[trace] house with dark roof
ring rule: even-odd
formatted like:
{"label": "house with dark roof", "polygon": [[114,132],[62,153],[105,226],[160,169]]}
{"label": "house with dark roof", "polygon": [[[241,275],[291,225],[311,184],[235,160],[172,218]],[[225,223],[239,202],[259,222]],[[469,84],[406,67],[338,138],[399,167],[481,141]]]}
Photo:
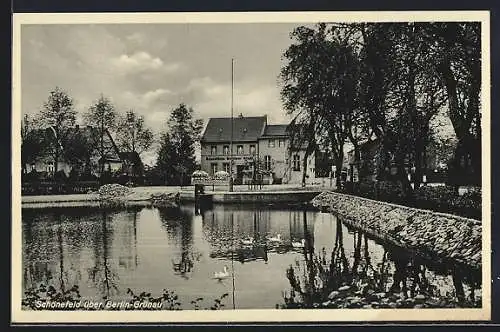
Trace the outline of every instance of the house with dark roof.
{"label": "house with dark roof", "polygon": [[44,174],[49,178],[56,172],[62,171],[68,177],[72,171],[76,171],[80,173],[89,172],[95,176],[99,177],[101,169],[99,165],[104,164],[104,171],[112,173],[121,171],[122,167],[122,160],[118,149],[110,133],[106,130],[102,143],[98,129],[90,126],[83,127],[77,126],[65,131],[63,137],[58,137],[54,128],[35,129],[30,135],[37,138],[37,143],[32,146],[26,146],[22,148],[24,154],[23,159],[24,172],[29,173],[34,172]]}
{"label": "house with dark roof", "polygon": [[119,154],[122,164],[122,172],[127,176],[134,178],[143,178],[145,169],[141,159],[138,153],[134,151],[129,152],[120,152]]}
{"label": "house with dark roof", "polygon": [[[257,171],[265,173],[264,183],[280,183],[285,182],[301,183],[302,179],[303,160],[305,153],[305,149],[301,148],[290,150],[290,138],[287,124],[267,124],[267,115],[256,117],[245,117],[241,115],[234,118],[210,118],[201,138],[201,169],[212,175],[221,170],[231,173],[230,166],[231,158],[233,162],[232,172],[235,178],[235,183],[246,183],[254,179]],[[308,160],[307,175],[308,179],[314,179],[314,153]]]}

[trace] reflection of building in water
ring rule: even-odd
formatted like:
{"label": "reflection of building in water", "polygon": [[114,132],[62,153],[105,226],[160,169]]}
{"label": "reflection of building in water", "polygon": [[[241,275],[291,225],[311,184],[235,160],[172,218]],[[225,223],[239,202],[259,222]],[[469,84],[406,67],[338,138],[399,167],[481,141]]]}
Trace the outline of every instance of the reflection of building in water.
{"label": "reflection of building in water", "polygon": [[[303,245],[302,240],[308,240],[310,245],[313,245],[314,232],[313,219],[310,213],[302,210],[289,210],[291,211],[246,207],[238,210],[224,206],[215,206],[213,210],[205,211],[203,218],[203,230],[207,239],[215,251],[227,252],[231,248],[235,248],[242,245],[259,245],[266,244],[268,250],[279,247],[281,252],[285,252],[294,247],[301,249]],[[222,253],[218,253],[215,255],[222,255]]]}
{"label": "reflection of building in water", "polygon": [[117,258],[118,262],[117,263],[119,268],[123,268],[127,270],[136,270],[138,263],[137,240],[137,225],[139,209],[133,208],[118,214],[113,219],[117,221],[113,223],[114,233],[118,235],[112,238],[112,256]]}

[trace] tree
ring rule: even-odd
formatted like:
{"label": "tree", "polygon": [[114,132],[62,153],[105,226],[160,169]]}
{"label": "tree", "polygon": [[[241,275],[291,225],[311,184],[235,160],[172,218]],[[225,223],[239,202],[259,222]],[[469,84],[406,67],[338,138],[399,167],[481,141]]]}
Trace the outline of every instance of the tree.
{"label": "tree", "polygon": [[[481,80],[481,23],[471,22],[469,23],[435,23],[431,25],[432,31],[437,42],[435,47],[439,49],[439,64],[437,68],[441,76],[443,85],[447,92],[449,116],[458,140],[451,166],[455,171],[470,165],[473,175],[472,182],[480,185],[481,163],[481,127],[480,102]],[[458,183],[461,176],[458,172],[452,181]]]}
{"label": "tree", "polygon": [[[84,129],[76,128],[75,130],[71,131],[67,138],[64,153],[65,159],[73,166],[72,171],[80,176],[82,172],[87,176],[91,174],[92,170],[91,160],[99,148],[99,140],[96,136],[97,130],[96,128]],[[86,134],[85,130],[91,130]]]}
{"label": "tree", "polygon": [[150,148],[153,142],[153,132],[144,125],[144,117],[137,115],[134,111],[130,110],[123,116],[119,116],[117,130],[117,144],[121,151],[133,152],[137,152],[139,155]]}
{"label": "tree", "polygon": [[57,87],[52,91],[51,91],[47,101],[44,104],[39,115],[39,119],[42,126],[49,127],[53,130],[54,137],[50,144],[50,153],[54,162],[54,173],[58,173],[58,164],[67,135],[68,129],[74,126],[76,117],[76,112],[73,107],[73,100],[66,92]]}
{"label": "tree", "polygon": [[104,172],[104,163],[108,150],[105,144],[105,137],[110,131],[116,127],[116,112],[114,107],[110,100],[101,94],[100,98],[92,105],[90,106],[88,111],[84,115],[84,119],[87,125],[97,128],[99,140],[98,150],[100,158],[99,164],[101,177]]}
{"label": "tree", "polygon": [[22,167],[23,173],[26,173],[26,165],[31,163],[36,162],[37,159],[42,157],[46,154],[51,152],[51,141],[47,139],[47,130],[33,129],[24,134],[22,139],[21,152],[21,157]]}
{"label": "tree", "polygon": [[[338,169],[341,170],[344,157],[344,144],[348,138],[357,145],[359,138],[358,126],[359,119],[358,93],[359,69],[358,58],[355,48],[348,43],[348,37],[346,33],[337,29],[327,29],[327,24],[319,24],[314,28],[300,27],[294,30],[291,35],[296,41],[285,51],[284,56],[287,62],[280,72],[280,77],[283,83],[281,94],[287,113],[294,115],[290,128],[293,149],[301,149],[305,144],[305,155],[303,161],[303,176],[302,183],[305,184],[308,157],[319,148],[324,148],[331,151]],[[340,184],[340,172],[337,172],[337,183]]]}
{"label": "tree", "polygon": [[170,185],[177,184],[183,184],[195,169],[195,143],[201,133],[202,125],[202,120],[193,120],[193,108],[188,108],[185,104],[181,104],[172,111],[167,123],[166,131],[162,134],[156,167],[163,176],[165,182]]}

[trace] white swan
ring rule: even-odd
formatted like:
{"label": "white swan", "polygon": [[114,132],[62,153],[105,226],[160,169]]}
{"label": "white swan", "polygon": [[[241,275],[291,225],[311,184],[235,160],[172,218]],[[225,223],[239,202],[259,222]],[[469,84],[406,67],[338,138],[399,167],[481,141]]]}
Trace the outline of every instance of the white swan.
{"label": "white swan", "polygon": [[228,278],[230,275],[230,273],[227,267],[228,266],[224,266],[223,271],[221,272],[214,272],[214,277],[212,278],[220,280]]}
{"label": "white swan", "polygon": [[305,244],[305,239],[301,239],[301,241],[299,242],[292,242],[292,247],[297,248],[304,248]]}
{"label": "white swan", "polygon": [[255,242],[254,241],[253,237],[249,237],[245,239],[240,240],[242,241],[240,242],[244,245],[251,245]]}
{"label": "white swan", "polygon": [[271,242],[282,242],[281,235],[282,234],[277,234],[277,236],[275,237],[270,237],[268,240]]}

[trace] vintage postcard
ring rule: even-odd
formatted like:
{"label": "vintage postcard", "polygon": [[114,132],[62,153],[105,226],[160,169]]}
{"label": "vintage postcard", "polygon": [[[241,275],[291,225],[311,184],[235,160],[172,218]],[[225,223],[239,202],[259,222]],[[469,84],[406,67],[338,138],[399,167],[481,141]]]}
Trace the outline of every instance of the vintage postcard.
{"label": "vintage postcard", "polygon": [[470,321],[491,319],[490,226],[490,24],[488,11],[361,12],[14,14],[13,20],[12,209],[12,323],[271,322]]}

